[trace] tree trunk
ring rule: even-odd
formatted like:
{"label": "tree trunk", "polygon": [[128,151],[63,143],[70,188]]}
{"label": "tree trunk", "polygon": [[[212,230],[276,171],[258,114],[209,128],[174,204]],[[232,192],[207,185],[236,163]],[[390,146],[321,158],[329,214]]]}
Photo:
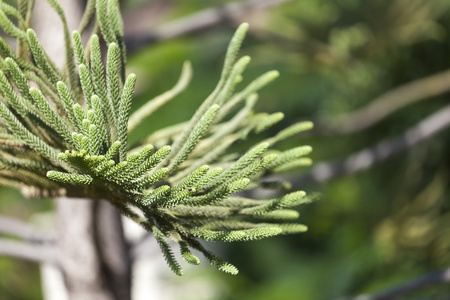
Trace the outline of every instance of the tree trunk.
{"label": "tree trunk", "polygon": [[58,231],[57,235],[58,257],[70,300],[98,299],[103,300],[115,299],[126,300],[130,299],[130,276],[131,270],[127,246],[124,237],[119,213],[107,202],[84,199],[59,197],[55,199],[56,203]]}

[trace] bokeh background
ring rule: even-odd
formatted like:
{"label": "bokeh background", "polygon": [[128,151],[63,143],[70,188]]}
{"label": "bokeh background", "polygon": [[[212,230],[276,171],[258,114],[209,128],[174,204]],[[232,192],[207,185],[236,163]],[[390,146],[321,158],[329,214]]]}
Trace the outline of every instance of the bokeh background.
{"label": "bokeh background", "polygon": [[[168,89],[176,82],[184,60],[191,60],[194,70],[194,77],[187,91],[162,108],[155,118],[142,125],[132,139],[136,140],[154,130],[189,118],[198,106],[212,90],[218,80],[227,43],[238,24],[245,21],[250,23],[250,30],[240,54],[252,56],[252,61],[243,78],[248,81],[267,70],[280,70],[281,77],[262,91],[257,110],[269,112],[282,111],[286,116],[283,122],[266,135],[272,135],[278,130],[299,120],[314,120],[316,129],[295,139],[282,147],[305,144],[313,145],[315,166],[286,174],[295,189],[321,193],[320,200],[300,209],[301,222],[309,226],[309,231],[301,235],[273,238],[257,242],[208,245],[241,269],[236,277],[220,273],[207,264],[187,270],[181,279],[171,275],[164,278],[175,287],[181,285],[187,289],[172,299],[266,300],[321,299],[340,299],[365,293],[378,294],[415,278],[450,267],[450,134],[447,128],[358,172],[349,171],[324,178],[313,176],[321,163],[344,162],[350,155],[404,135],[407,130],[445,107],[449,102],[450,70],[450,2],[446,0],[295,0],[244,14],[226,22],[205,28],[198,32],[166,39],[150,41],[131,51],[129,58],[128,72],[135,72],[138,78],[135,108]],[[122,4],[125,18],[126,37],[145,35],[154,29],[208,8],[224,5],[233,1],[177,0],[123,0]],[[0,299],[42,299],[38,265],[0,256]],[[0,213],[36,222],[36,215],[52,211],[52,200],[24,199],[17,190],[0,188]],[[404,299],[448,299],[450,287],[448,283],[428,287],[399,298]],[[368,125],[364,122],[381,110],[387,114]],[[381,101],[382,105],[375,110],[363,110]]]}

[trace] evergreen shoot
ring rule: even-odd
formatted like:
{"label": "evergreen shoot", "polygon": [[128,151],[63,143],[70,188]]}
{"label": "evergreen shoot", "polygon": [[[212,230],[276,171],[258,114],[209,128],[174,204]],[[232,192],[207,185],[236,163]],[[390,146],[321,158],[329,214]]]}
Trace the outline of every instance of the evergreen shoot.
{"label": "evergreen shoot", "polygon": [[[181,275],[182,271],[167,240],[178,242],[181,255],[187,263],[197,265],[200,261],[190,250],[199,250],[212,265],[225,272],[237,274],[237,268],[217,257],[202,246],[198,240],[231,242],[236,241],[251,241],[283,234],[294,234],[306,231],[306,226],[294,222],[299,216],[296,207],[312,200],[303,191],[294,191],[274,199],[258,200],[241,196],[258,187],[285,190],[291,188],[288,183],[266,181],[265,176],[311,164],[311,160],[305,156],[311,152],[311,146],[301,146],[285,151],[278,151],[273,147],[278,143],[312,127],[312,122],[300,122],[259,143],[244,153],[233,153],[230,147],[252,135],[257,135],[283,120],[283,113],[268,114],[254,112],[253,108],[258,99],[258,92],[278,76],[277,71],[270,71],[260,76],[243,88],[239,85],[243,73],[250,61],[248,56],[236,59],[248,27],[245,23],[239,26],[228,47],[222,72],[217,85],[189,121],[152,132],[138,144],[129,145],[128,134],[147,118],[157,118],[155,111],[184,90],[192,75],[191,65],[185,62],[179,82],[169,91],[155,98],[132,112],[136,75],[126,73],[126,51],[122,34],[123,26],[117,0],[97,0],[83,19],[78,31],[68,32],[63,12],[55,0],[46,0],[59,15],[64,25],[66,52],[65,64],[59,69],[46,53],[22,11],[1,2],[0,9],[0,25],[5,32],[19,41],[16,53],[0,37],[0,184],[22,188],[26,186],[37,195],[60,195],[108,200],[124,215],[132,219],[154,235],[169,266],[176,274]],[[83,45],[81,35],[91,20],[96,22],[88,43]],[[107,45],[106,57],[103,61],[99,34]]]}

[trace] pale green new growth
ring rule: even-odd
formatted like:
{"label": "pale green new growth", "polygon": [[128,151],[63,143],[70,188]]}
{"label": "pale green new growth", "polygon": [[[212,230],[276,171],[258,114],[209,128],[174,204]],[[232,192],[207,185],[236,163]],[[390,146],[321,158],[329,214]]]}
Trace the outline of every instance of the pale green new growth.
{"label": "pale green new growth", "polygon": [[74,49],[74,53],[76,60],[77,65],[83,65],[87,66],[88,62],[84,52],[83,44],[82,43],[80,33],[77,31],[73,31],[72,34],[72,44]]}
{"label": "pale green new growth", "polygon": [[89,184],[91,183],[93,179],[91,176],[87,175],[75,174],[71,174],[55,171],[50,171],[47,173],[47,177],[51,179],[62,183],[77,184]]}
{"label": "pale green new growth", "polygon": [[[294,124],[241,153],[231,151],[233,145],[251,135],[257,135],[280,122],[284,115],[280,113],[270,114],[253,112],[260,90],[278,76],[278,71],[270,71],[256,78],[246,86],[240,87],[245,69],[250,62],[249,56],[236,58],[249,24],[242,24],[237,30],[228,47],[222,72],[216,87],[188,121],[155,131],[148,130],[148,136],[129,149],[128,134],[149,117],[155,117],[154,112],[185,89],[192,76],[192,69],[189,62],[185,63],[178,81],[173,88],[131,112],[136,79],[134,74],[125,75],[126,52],[123,40],[123,26],[117,0],[89,0],[79,31],[74,31],[70,38],[63,11],[56,0],[46,0],[62,19],[67,60],[62,68],[58,68],[45,52],[25,15],[31,13],[31,6],[22,1],[17,9],[0,1],[0,25],[5,32],[19,40],[16,54],[0,37],[0,182],[11,186],[30,185],[38,189],[70,196],[109,200],[122,213],[153,233],[170,268],[179,276],[182,271],[166,238],[179,244],[181,255],[187,263],[198,265],[200,261],[190,250],[199,250],[209,262],[220,270],[232,274],[238,274],[237,268],[217,257],[202,246],[198,239],[213,241],[252,241],[277,235],[305,232],[307,227],[294,222],[300,216],[295,207],[313,200],[300,190],[266,200],[238,197],[236,193],[250,194],[256,188],[288,190],[292,187],[288,182],[264,180],[265,176],[311,164],[311,160],[305,156],[313,149],[307,145],[281,151],[272,148],[275,144],[313,127],[311,121]],[[80,33],[87,29],[95,14],[94,33],[98,30],[107,44],[106,63],[103,64],[99,37],[93,33],[85,47],[82,42]]]}
{"label": "pale green new growth", "polygon": [[204,229],[199,228],[195,228],[191,229],[191,233],[195,236],[209,241],[220,241],[224,242],[247,241],[256,240],[268,237],[277,235],[281,233],[282,229],[278,227],[260,227],[262,228],[257,228],[245,230],[235,230],[224,232],[226,231],[212,231]]}

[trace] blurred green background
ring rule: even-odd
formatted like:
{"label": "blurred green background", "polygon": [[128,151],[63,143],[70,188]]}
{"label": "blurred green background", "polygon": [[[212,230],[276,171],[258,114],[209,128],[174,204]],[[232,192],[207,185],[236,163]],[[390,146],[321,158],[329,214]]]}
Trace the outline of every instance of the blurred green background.
{"label": "blurred green background", "polygon": [[[160,110],[157,119],[148,120],[131,139],[135,140],[161,127],[188,119],[213,88],[218,79],[226,46],[239,21],[250,22],[250,30],[240,54],[252,56],[252,61],[243,78],[249,80],[270,69],[280,70],[281,77],[262,91],[257,110],[269,112],[282,111],[286,117],[269,135],[298,120],[309,119],[320,125],[368,105],[383,94],[404,84],[440,73],[450,68],[450,0],[297,0],[243,16],[237,21],[205,30],[200,33],[150,44],[129,56],[128,72],[135,72],[138,78],[135,108],[168,89],[175,83],[184,60],[191,60],[194,68],[194,77],[188,90]],[[364,293],[378,293],[421,275],[450,266],[450,159],[450,135],[447,129],[405,151],[362,172],[332,178],[323,182],[308,182],[293,188],[322,193],[319,201],[300,209],[302,223],[308,225],[309,231],[301,235],[273,238],[257,242],[228,244],[210,244],[209,248],[220,248],[219,253],[240,268],[240,275],[233,277],[219,272],[206,264],[197,271],[189,269],[183,277],[174,282],[189,281],[196,277],[207,278],[216,291],[214,299],[232,300],[313,299],[334,299]],[[315,162],[344,158],[356,151],[372,146],[385,139],[401,135],[410,127],[449,103],[449,94],[430,91],[430,95],[393,112],[372,126],[349,133],[321,130],[316,130],[282,146],[308,144],[314,147],[312,157]],[[39,272],[36,265],[0,257],[0,299],[41,299]],[[155,27],[203,9],[227,3],[232,1],[177,0],[165,1],[122,0],[125,15],[151,2],[159,13],[153,16]],[[51,200],[26,200],[15,190],[1,188],[0,193],[0,213],[29,219],[34,213],[51,210]],[[427,288],[399,299],[449,299],[450,285],[441,285]],[[303,169],[286,175],[292,181],[310,170]]]}

